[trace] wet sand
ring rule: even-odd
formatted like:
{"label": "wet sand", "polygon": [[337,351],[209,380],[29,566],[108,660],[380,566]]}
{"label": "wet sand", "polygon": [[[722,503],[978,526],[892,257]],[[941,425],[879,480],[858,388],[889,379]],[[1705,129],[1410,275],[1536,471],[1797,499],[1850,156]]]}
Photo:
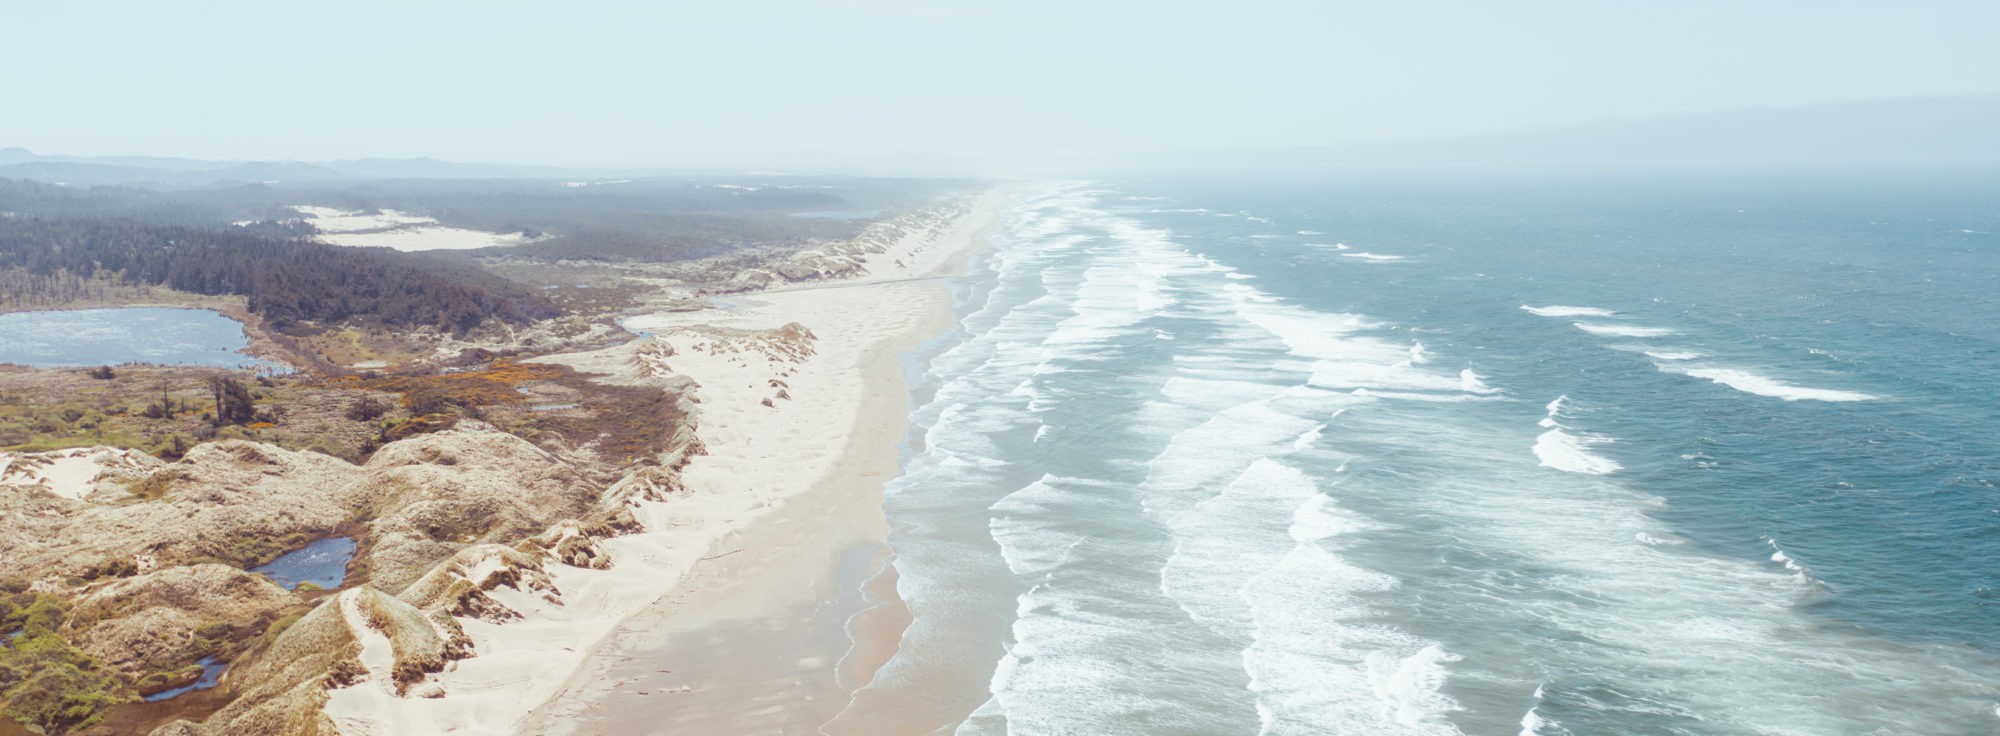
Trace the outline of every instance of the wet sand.
{"label": "wet sand", "polygon": [[[830,469],[799,465],[797,474],[820,473],[809,491],[785,496],[783,504],[721,541],[674,592],[621,623],[567,682],[523,722],[522,734],[649,734],[667,732],[730,734],[816,734],[848,708],[850,698],[892,656],[911,615],[895,594],[895,577],[881,505],[884,484],[899,473],[897,454],[905,435],[911,393],[900,356],[951,328],[953,301],[936,276],[962,272],[965,260],[985,242],[979,237],[997,201],[966,223],[955,248],[935,254],[920,267],[861,281],[807,286],[734,299],[721,325],[795,319],[818,334],[827,356],[854,355],[852,367],[839,369],[858,398],[848,426],[821,428],[846,438]],[[661,318],[665,321],[715,319],[712,313]],[[886,733],[873,727],[853,733]]]}

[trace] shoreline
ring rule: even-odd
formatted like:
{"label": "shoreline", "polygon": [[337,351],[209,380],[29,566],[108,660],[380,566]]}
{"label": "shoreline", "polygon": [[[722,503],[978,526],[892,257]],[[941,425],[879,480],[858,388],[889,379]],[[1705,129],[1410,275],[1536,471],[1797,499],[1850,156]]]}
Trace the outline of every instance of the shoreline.
{"label": "shoreline", "polygon": [[[476,653],[434,676],[435,696],[406,699],[367,683],[332,691],[323,713],[345,733],[408,736],[456,731],[486,733],[651,733],[668,710],[673,723],[690,723],[705,704],[718,732],[745,732],[744,720],[790,713],[830,720],[846,702],[844,696],[893,653],[902,628],[896,623],[893,578],[883,577],[888,527],[880,505],[885,483],[897,475],[912,395],[900,357],[954,325],[953,296],[938,279],[959,274],[984,241],[1005,195],[990,189],[975,197],[948,228],[913,232],[865,259],[868,272],[855,278],[728,296],[729,309],[636,315],[653,337],[594,350],[535,358],[605,375],[607,383],[664,384],[694,380],[699,413],[694,436],[707,452],[689,457],[675,485],[634,498],[629,507],[644,530],[602,541],[614,564],[603,570],[550,566],[554,594],[542,600],[500,587],[493,596],[524,616],[508,623],[461,620]],[[710,665],[661,664],[648,672],[674,681],[633,684],[620,668],[670,647],[673,661],[710,656]],[[746,665],[731,646],[758,648],[765,655]],[[847,631],[849,613],[887,610]],[[789,684],[761,698],[771,677]],[[731,635],[745,621],[758,631]],[[704,638],[700,648],[673,636]],[[611,722],[637,714],[630,728]]]}
{"label": "shoreline", "polygon": [[[853,366],[844,388],[858,391],[832,462],[772,511],[721,539],[670,595],[619,622],[553,696],[535,708],[516,733],[541,735],[650,733],[663,719],[699,732],[815,732],[847,708],[847,696],[867,683],[896,650],[910,614],[897,596],[882,499],[886,482],[899,474],[912,393],[902,358],[955,325],[955,299],[939,280],[963,274],[986,242],[1002,198],[991,190],[961,218],[948,240],[960,241],[911,267],[891,253],[870,256],[872,266],[893,259],[896,265],[854,279],[797,285],[724,298],[726,311],[674,312],[630,318],[657,335],[677,328],[764,324],[794,317],[826,343],[844,332],[873,333],[845,349]],[[727,439],[708,442],[712,455],[729,450]],[[690,486],[699,481],[699,458],[690,463]],[[891,330],[880,329],[884,320],[901,320]]]}

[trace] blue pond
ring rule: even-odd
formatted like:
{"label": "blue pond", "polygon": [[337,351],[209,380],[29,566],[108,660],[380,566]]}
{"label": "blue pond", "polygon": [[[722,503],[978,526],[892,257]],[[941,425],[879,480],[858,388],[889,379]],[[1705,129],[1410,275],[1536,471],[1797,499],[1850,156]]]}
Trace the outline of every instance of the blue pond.
{"label": "blue pond", "polygon": [[253,358],[238,351],[248,346],[241,324],[212,310],[145,307],[38,311],[0,314],[0,362],[37,367],[60,367],[152,363],[287,371],[284,366]]}
{"label": "blue pond", "polygon": [[196,682],[186,686],[169,689],[144,697],[144,702],[156,702],[170,699],[189,692],[213,688],[219,683],[220,674],[227,668],[225,664],[215,662],[214,657],[205,657],[198,662],[203,669],[203,674]]}
{"label": "blue pond", "polygon": [[347,565],[353,555],[356,545],[350,537],[332,537],[315,541],[300,549],[281,556],[265,565],[254,568],[249,572],[266,574],[276,583],[290,591],[306,581],[326,589],[338,588],[344,579]]}

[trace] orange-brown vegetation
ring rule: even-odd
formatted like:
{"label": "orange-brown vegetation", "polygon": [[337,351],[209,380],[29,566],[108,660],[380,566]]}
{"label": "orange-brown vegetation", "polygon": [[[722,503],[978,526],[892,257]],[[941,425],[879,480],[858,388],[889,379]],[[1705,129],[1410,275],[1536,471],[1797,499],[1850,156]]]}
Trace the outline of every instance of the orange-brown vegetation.
{"label": "orange-brown vegetation", "polygon": [[592,381],[590,376],[563,365],[524,362],[511,357],[500,357],[481,368],[444,372],[339,377],[326,380],[323,386],[367,392],[399,394],[399,404],[411,418],[386,424],[378,441],[385,442],[449,428],[459,415],[474,416],[558,454],[606,473],[635,464],[651,464],[673,439],[675,430],[689,421],[677,397],[653,387],[612,385]]}

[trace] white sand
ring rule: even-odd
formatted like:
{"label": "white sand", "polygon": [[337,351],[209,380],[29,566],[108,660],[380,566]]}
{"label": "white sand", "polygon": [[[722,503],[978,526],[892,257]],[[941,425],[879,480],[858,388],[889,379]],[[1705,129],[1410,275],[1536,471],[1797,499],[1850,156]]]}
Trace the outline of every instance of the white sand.
{"label": "white sand", "polygon": [[[683,475],[689,494],[664,502],[643,501],[633,510],[647,531],[605,541],[614,565],[607,571],[548,564],[561,604],[500,587],[494,597],[525,616],[503,624],[460,619],[478,654],[436,676],[444,696],[398,698],[379,691],[360,697],[361,683],[334,694],[324,711],[349,734],[406,735],[551,732],[579,702],[555,703],[540,710],[546,726],[528,720],[536,706],[571,690],[590,691],[589,657],[623,621],[667,599],[698,599],[723,563],[788,555],[788,549],[760,549],[735,557],[743,542],[788,534],[748,533],[752,529],[793,529],[813,523],[829,504],[862,504],[893,474],[908,390],[894,356],[949,328],[951,299],[940,283],[921,279],[950,272],[973,248],[999,201],[992,195],[970,214],[937,234],[919,234],[870,259],[870,274],[862,279],[736,297],[727,311],[660,313],[630,318],[631,329],[655,332],[655,338],[588,353],[545,358],[632,382],[663,381],[667,371],[697,380],[701,414],[697,431],[708,452],[691,460]],[[810,355],[756,333],[793,323],[812,331]]]}
{"label": "white sand", "polygon": [[95,490],[97,482],[108,473],[117,470],[131,470],[143,467],[132,451],[100,446],[35,453],[0,453],[0,485],[15,486],[38,486],[58,496],[74,500],[82,500]]}
{"label": "white sand", "polygon": [[355,247],[385,247],[403,251],[458,250],[517,245],[529,241],[521,233],[496,233],[444,226],[433,218],[414,215],[390,209],[371,214],[314,206],[294,206],[296,210],[321,231],[319,239],[330,244]]}

